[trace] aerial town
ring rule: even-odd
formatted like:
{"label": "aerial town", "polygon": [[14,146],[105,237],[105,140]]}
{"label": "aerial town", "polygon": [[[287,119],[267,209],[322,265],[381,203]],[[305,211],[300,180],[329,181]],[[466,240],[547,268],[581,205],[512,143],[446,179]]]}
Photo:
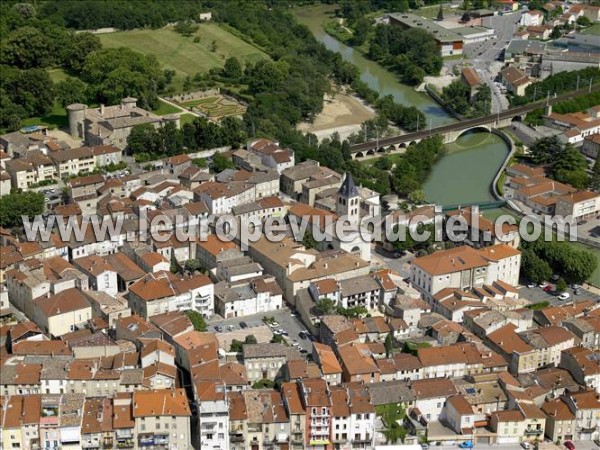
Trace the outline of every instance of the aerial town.
{"label": "aerial town", "polygon": [[96,1],[0,2],[0,449],[30,450],[434,450],[493,448],[500,450],[600,450],[600,4],[595,1],[433,0],[274,0]]}

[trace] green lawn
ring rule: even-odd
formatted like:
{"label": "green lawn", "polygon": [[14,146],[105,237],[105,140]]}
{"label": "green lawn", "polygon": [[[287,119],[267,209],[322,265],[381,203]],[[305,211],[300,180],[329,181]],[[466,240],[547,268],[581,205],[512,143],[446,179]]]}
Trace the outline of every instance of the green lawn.
{"label": "green lawn", "polygon": [[[156,56],[163,69],[172,69],[177,72],[173,84],[177,89],[181,90],[183,81],[186,76],[193,76],[199,72],[205,72],[212,68],[223,66],[225,61],[228,57],[235,56],[243,63],[256,61],[268,57],[264,52],[215,24],[201,24],[199,29],[193,36],[185,37],[167,28],[156,30],[136,30],[103,34],[98,35],[104,47],[112,48],[124,46],[145,54],[152,54]],[[194,42],[194,37],[200,37],[200,42]],[[217,48],[212,52],[213,40]]]}
{"label": "green lawn", "polygon": [[63,69],[59,68],[54,68],[56,69],[49,69],[48,72],[50,77],[54,83],[59,83],[57,82],[63,81],[67,79],[68,75]]}
{"label": "green lawn", "polygon": [[582,31],[581,33],[584,34],[599,36],[600,36],[600,24],[595,24],[590,27]]}
{"label": "green lawn", "polygon": [[31,117],[27,119],[23,120],[22,126],[40,125],[44,125],[50,128],[57,128],[64,127],[68,125],[68,121],[65,108],[62,107],[56,103],[55,104],[51,111],[47,114],[43,116],[39,117]]}
{"label": "green lawn", "polygon": [[153,110],[154,113],[160,116],[181,112],[181,110],[180,109],[173,106],[160,100],[159,101],[159,106]]}
{"label": "green lawn", "polygon": [[189,114],[185,113],[187,114],[182,114],[180,117],[180,126],[182,126],[187,123],[192,123],[196,116]]}

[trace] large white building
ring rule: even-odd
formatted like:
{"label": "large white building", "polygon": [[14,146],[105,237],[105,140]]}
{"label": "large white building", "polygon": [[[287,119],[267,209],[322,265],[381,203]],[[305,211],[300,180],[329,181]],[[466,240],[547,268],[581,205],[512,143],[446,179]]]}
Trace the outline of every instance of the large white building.
{"label": "large white building", "polygon": [[243,280],[233,283],[221,282],[215,285],[215,308],[217,313],[223,317],[227,318],[232,317],[240,317],[260,313],[265,313],[281,309],[283,305],[282,296],[283,292],[273,277],[266,276],[247,280]]}
{"label": "large white building", "polygon": [[521,259],[521,252],[505,244],[499,244],[477,250],[467,246],[463,246],[448,250],[436,252],[432,254],[414,259],[411,265],[411,283],[429,298],[445,288],[453,288],[467,290],[500,280],[514,286],[518,284]]}

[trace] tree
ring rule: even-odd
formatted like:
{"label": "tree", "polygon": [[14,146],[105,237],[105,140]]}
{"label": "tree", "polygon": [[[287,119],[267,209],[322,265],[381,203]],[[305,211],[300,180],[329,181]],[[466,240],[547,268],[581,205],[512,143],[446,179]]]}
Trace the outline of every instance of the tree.
{"label": "tree", "polygon": [[252,387],[254,389],[271,389],[275,388],[275,383],[273,380],[267,379],[261,379],[253,384]]}
{"label": "tree", "polygon": [[591,20],[587,17],[586,16],[582,16],[578,18],[576,22],[577,24],[578,25],[582,27],[588,27],[592,25],[592,24]]}
{"label": "tree", "polygon": [[244,343],[247,344],[257,344],[258,342],[255,336],[253,335],[246,335]]}
{"label": "tree", "polygon": [[564,147],[556,135],[551,137],[546,137],[539,139],[532,144],[529,151],[534,163],[538,164],[542,164],[555,162],[564,151]]}
{"label": "tree", "polygon": [[555,26],[552,31],[550,37],[551,40],[559,39],[562,35],[562,34],[559,27],[557,26]]}
{"label": "tree", "polygon": [[243,347],[244,343],[236,339],[233,339],[230,346],[230,352],[234,352],[239,353],[243,351]]}
{"label": "tree", "polygon": [[319,300],[315,303],[315,308],[319,311],[324,315],[331,315],[337,313],[337,308],[335,300],[326,297]]}
{"label": "tree", "polygon": [[132,154],[146,152],[150,153],[158,151],[159,143],[159,138],[156,129],[150,124],[142,124],[138,125],[135,125],[131,130],[130,134],[127,139],[128,148]]}
{"label": "tree", "polygon": [[174,31],[184,36],[188,37],[195,33],[200,27],[191,20],[183,20],[185,21],[180,21],[174,26]]}
{"label": "tree", "polygon": [[556,284],[556,291],[560,293],[564,292],[567,290],[568,286],[566,282],[563,278],[560,278]]}
{"label": "tree", "polygon": [[14,192],[0,197],[0,226],[5,227],[17,227],[21,228],[23,225],[22,220],[22,216],[26,216],[32,220],[35,216],[40,215],[44,212],[45,202],[43,194],[30,191],[25,192]]}
{"label": "tree", "polygon": [[308,249],[316,249],[318,245],[318,243],[315,239],[310,228],[307,228],[302,239],[302,245]]}
{"label": "tree", "polygon": [[413,204],[418,206],[419,205],[423,204],[426,200],[426,196],[423,190],[419,189],[418,189],[408,194],[408,198]]}
{"label": "tree", "polygon": [[563,151],[557,155],[551,175],[556,180],[573,186],[579,189],[585,189],[589,183],[589,178],[587,174],[587,170],[588,166],[586,158],[576,149],[570,145],[568,145],[563,147]]}
{"label": "tree", "polygon": [[213,155],[210,167],[213,172],[219,173],[226,169],[231,169],[235,167],[233,161],[222,154],[218,152]]}
{"label": "tree", "polygon": [[100,50],[102,47],[100,40],[96,35],[86,32],[76,33],[71,36],[70,43],[67,50],[67,53],[64,59],[64,65],[66,68],[78,73],[82,70],[84,64],[86,59],[90,53]]}
{"label": "tree", "polygon": [[236,57],[229,57],[226,61],[222,72],[224,76],[233,80],[239,80],[243,73],[241,65],[239,61]]}
{"label": "tree", "polygon": [[440,4],[439,10],[437,16],[437,20],[439,21],[443,21],[444,19],[443,10],[443,6]]}
{"label": "tree", "polygon": [[68,78],[56,84],[55,88],[57,101],[63,108],[74,103],[87,103],[87,85],[77,78],[68,77]]}
{"label": "tree", "polygon": [[273,338],[269,341],[272,343],[276,343],[285,344],[283,345],[289,346],[288,342],[287,342],[283,336],[278,334],[275,334],[271,337]]}
{"label": "tree", "polygon": [[592,190],[600,193],[600,156],[598,156],[595,163],[592,171],[592,175],[591,175],[589,188]]}
{"label": "tree", "polygon": [[207,330],[207,326],[206,322],[204,318],[201,314],[196,311],[192,310],[188,310],[185,314],[189,319],[193,326],[196,331],[204,332]]}
{"label": "tree", "polygon": [[384,345],[385,345],[386,353],[386,357],[390,357],[393,351],[394,347],[394,342],[393,337],[391,332],[387,334]]}
{"label": "tree", "polygon": [[525,278],[537,284],[549,280],[553,272],[549,264],[536,255],[532,250],[524,250],[522,254],[521,275]]}

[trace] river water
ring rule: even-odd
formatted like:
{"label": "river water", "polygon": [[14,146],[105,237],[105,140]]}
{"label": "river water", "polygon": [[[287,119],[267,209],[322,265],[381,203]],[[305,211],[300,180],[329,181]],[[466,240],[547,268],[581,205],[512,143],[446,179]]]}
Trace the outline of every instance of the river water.
{"label": "river water", "polygon": [[[494,200],[489,190],[495,175],[509,151],[507,144],[498,136],[484,132],[465,133],[455,142],[447,146],[448,153],[437,163],[424,187],[427,200],[441,205],[462,204]],[[294,10],[294,13],[299,21],[307,26],[319,41],[332,51],[339,52],[343,58],[359,67],[362,80],[382,95],[392,94],[397,102],[406,106],[414,106],[423,111],[433,126],[450,123],[455,120],[440,106],[426,94],[418,93],[411,87],[400,83],[395,75],[373,61],[369,60],[357,51],[327,34],[323,28],[323,23],[331,19],[335,8],[328,4]]]}

